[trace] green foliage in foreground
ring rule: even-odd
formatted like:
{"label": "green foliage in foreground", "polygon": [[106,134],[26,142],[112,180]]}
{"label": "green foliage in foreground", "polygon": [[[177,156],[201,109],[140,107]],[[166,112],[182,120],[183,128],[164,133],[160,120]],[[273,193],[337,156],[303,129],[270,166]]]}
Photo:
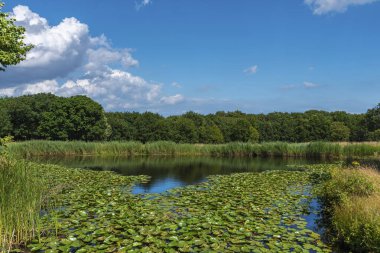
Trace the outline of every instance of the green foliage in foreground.
{"label": "green foliage in foreground", "polygon": [[2,12],[2,8],[4,4],[0,0],[0,71],[5,71],[5,68],[9,65],[14,65],[20,62],[26,58],[26,53],[31,50],[33,46],[27,45],[23,42],[25,30],[25,28],[21,26],[16,26],[14,23],[15,20],[10,18],[9,14]]}
{"label": "green foliage in foreground", "polygon": [[43,203],[43,199],[45,191],[45,186],[40,179],[39,165],[22,161],[10,160],[0,155],[0,253],[15,245],[23,243],[33,238],[38,234],[39,212]]}
{"label": "green foliage in foreground", "polygon": [[42,225],[46,232],[27,245],[32,252],[54,252],[58,251],[95,252],[246,252],[281,252],[285,251],[302,252],[330,252],[329,248],[322,243],[319,235],[306,228],[306,222],[303,217],[310,197],[308,193],[309,173],[297,171],[234,174],[229,176],[211,176],[209,181],[201,184],[173,190],[165,194],[132,195],[130,191],[132,185],[138,181],[146,181],[147,177],[124,177],[108,172],[98,172],[82,170],[68,169],[56,166],[45,166],[45,177],[51,182],[68,184],[59,194],[55,195],[56,204],[63,207],[50,212],[42,218]]}
{"label": "green foliage in foreground", "polygon": [[342,145],[337,143],[322,142],[300,143],[285,143],[281,142],[267,143],[240,143],[218,144],[177,144],[173,142],[166,142],[162,141],[143,144],[139,142],[82,142],[42,141],[13,142],[8,148],[10,153],[23,157],[56,155],[54,156],[77,155],[102,155],[106,156],[117,155],[129,156],[148,155],[195,156],[232,157],[299,157],[322,158],[353,157],[377,156],[380,152],[380,144],[376,144],[354,143]]}
{"label": "green foliage in foreground", "polygon": [[331,234],[336,243],[342,244],[346,249],[355,252],[380,252],[380,175],[377,171],[369,169],[348,169],[334,168],[329,174],[329,178],[317,188],[317,192],[324,204]]}

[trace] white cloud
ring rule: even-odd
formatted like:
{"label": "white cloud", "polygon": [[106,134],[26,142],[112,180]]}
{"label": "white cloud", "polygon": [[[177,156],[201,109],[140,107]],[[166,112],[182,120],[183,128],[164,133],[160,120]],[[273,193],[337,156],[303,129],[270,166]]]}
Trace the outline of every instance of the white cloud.
{"label": "white cloud", "polygon": [[16,96],[28,94],[51,93],[62,96],[85,95],[90,97],[101,103],[108,110],[121,110],[125,109],[142,110],[153,108],[157,110],[162,106],[174,105],[184,99],[183,95],[166,96],[162,94],[162,84],[147,81],[125,70],[130,67],[138,66],[139,62],[133,58],[131,49],[113,49],[104,34],[98,37],[90,37],[88,26],[73,18],[66,18],[56,26],[51,27],[46,19],[33,12],[26,6],[16,6],[13,11],[13,15],[18,24],[26,27],[26,41],[35,45],[34,49],[27,55],[27,59],[20,64],[9,68],[2,74],[0,82],[0,96]]}
{"label": "white cloud", "polygon": [[176,88],[181,88],[182,86],[183,85],[177,82],[172,82],[171,86],[175,87]]}
{"label": "white cloud", "polygon": [[141,8],[151,4],[152,2],[152,0],[140,0],[140,2],[135,2],[136,10],[140,10]]}
{"label": "white cloud", "polygon": [[180,94],[177,94],[173,96],[162,97],[160,101],[164,104],[173,105],[181,102],[184,101],[184,97]]}
{"label": "white cloud", "polygon": [[109,64],[116,62],[121,62],[123,66],[127,67],[138,66],[138,61],[133,58],[131,54],[129,49],[119,50],[110,49],[110,48],[101,47],[96,49],[90,49],[87,51],[88,57],[88,62],[85,66],[86,70],[95,72],[100,71],[104,71],[104,67]]}
{"label": "white cloud", "polygon": [[312,8],[314,14],[319,15],[328,14],[326,13],[333,12],[345,12],[349,6],[362,5],[369,4],[377,1],[379,0],[304,0],[304,2]]}
{"label": "white cloud", "polygon": [[103,104],[106,109],[121,109],[142,108],[146,108],[153,105],[168,104],[174,104],[184,97],[181,95],[170,97],[160,97],[161,85],[148,83],[143,79],[124,71],[112,69],[108,69],[105,73],[92,78],[86,79],[69,80],[60,85],[54,80],[48,80],[44,81],[12,88],[0,89],[0,95],[5,96],[16,96],[28,94],[47,93],[51,93],[62,96],[86,95]]}
{"label": "white cloud", "polygon": [[10,88],[0,89],[0,96],[3,97],[7,97],[14,96],[16,91],[16,89],[17,88],[14,87]]}
{"label": "white cloud", "polygon": [[297,84],[290,84],[282,86],[281,89],[286,90],[291,90],[303,88],[304,89],[311,89],[316,88],[321,86],[318,84],[306,81],[301,84],[303,85]]}
{"label": "white cloud", "polygon": [[303,84],[304,87],[308,89],[316,88],[320,86],[319,84],[314,83],[305,81]]}
{"label": "white cloud", "polygon": [[86,57],[87,51],[91,44],[89,33],[88,26],[80,22],[74,18],[66,18],[60,22],[57,26],[50,26],[45,18],[41,17],[37,14],[32,12],[28,7],[18,5],[13,10],[13,16],[16,20],[18,25],[23,25],[26,29],[26,35],[25,42],[36,46],[28,54],[26,60],[15,66],[9,67],[7,71],[3,74],[0,81],[0,85],[7,85],[16,84],[33,81],[38,81],[60,77],[64,77],[80,66]]}
{"label": "white cloud", "polygon": [[20,95],[43,93],[55,93],[58,89],[58,83],[54,80],[46,80],[38,83],[26,85],[24,88],[18,90],[19,93],[22,93],[16,95]]}
{"label": "white cloud", "polygon": [[250,74],[256,74],[258,70],[258,65],[254,65],[244,70],[245,73]]}

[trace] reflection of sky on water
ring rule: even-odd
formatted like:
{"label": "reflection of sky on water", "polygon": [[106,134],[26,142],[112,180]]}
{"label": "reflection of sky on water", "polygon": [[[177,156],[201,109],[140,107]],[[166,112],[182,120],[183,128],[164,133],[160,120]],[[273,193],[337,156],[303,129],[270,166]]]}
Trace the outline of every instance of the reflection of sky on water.
{"label": "reflection of sky on water", "polygon": [[132,193],[160,193],[178,187],[195,184],[206,180],[209,175],[227,175],[232,173],[253,172],[260,172],[268,170],[289,170],[288,165],[297,165],[314,163],[317,162],[303,159],[280,159],[246,158],[222,158],[200,157],[98,157],[87,157],[60,157],[38,158],[40,162],[44,162],[63,165],[67,167],[82,168],[100,171],[109,170],[126,176],[135,175],[146,175],[150,176],[150,180],[146,183],[135,186]]}
{"label": "reflection of sky on water", "polygon": [[161,193],[174,188],[179,187],[186,186],[186,183],[174,178],[166,178],[164,179],[156,180],[153,184],[149,185],[149,186],[145,184],[139,184],[134,187],[133,186],[132,193],[135,194],[158,193]]}

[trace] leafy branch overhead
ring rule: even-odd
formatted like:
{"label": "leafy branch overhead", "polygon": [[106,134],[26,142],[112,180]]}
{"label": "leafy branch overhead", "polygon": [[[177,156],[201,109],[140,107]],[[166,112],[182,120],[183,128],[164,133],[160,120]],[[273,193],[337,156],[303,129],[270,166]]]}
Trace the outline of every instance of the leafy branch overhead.
{"label": "leafy branch overhead", "polygon": [[17,64],[26,59],[26,55],[33,47],[33,45],[28,45],[24,43],[25,33],[25,27],[15,25],[15,20],[9,17],[9,14],[2,12],[2,8],[4,5],[4,3],[0,2],[0,71],[4,71],[8,65],[13,65]]}

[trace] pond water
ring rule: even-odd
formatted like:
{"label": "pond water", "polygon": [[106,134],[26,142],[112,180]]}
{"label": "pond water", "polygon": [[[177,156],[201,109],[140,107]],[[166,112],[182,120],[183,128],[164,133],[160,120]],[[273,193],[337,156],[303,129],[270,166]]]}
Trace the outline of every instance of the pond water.
{"label": "pond water", "polygon": [[148,175],[152,179],[147,183],[134,186],[133,193],[137,194],[146,193],[161,193],[176,187],[181,187],[202,182],[206,180],[209,175],[222,175],[245,172],[260,172],[270,170],[291,170],[293,165],[321,163],[321,161],[300,159],[275,159],[253,158],[220,158],[198,157],[135,157],[131,158],[125,157],[109,157],[83,156],[81,157],[62,157],[36,158],[39,162],[57,164],[74,168],[81,168],[93,170],[109,170],[126,176],[141,175]]}
{"label": "pond water", "polygon": [[[331,161],[291,159],[235,158],[185,157],[96,157],[86,156],[84,157],[67,157],[33,158],[37,162],[57,164],[69,167],[100,171],[112,171],[126,176],[147,175],[151,177],[147,183],[136,185],[133,189],[132,202],[126,205],[116,192],[111,205],[104,205],[110,198],[110,191],[102,195],[101,191],[96,194],[97,198],[93,205],[99,205],[89,210],[80,210],[78,218],[88,221],[91,216],[96,227],[101,227],[105,220],[87,214],[91,212],[102,212],[108,224],[120,224],[123,220],[114,214],[128,214],[128,225],[133,228],[141,226],[140,220],[142,216],[152,218],[151,230],[159,230],[166,243],[175,237],[165,238],[169,230],[180,236],[187,236],[186,231],[198,231],[194,238],[207,238],[206,246],[218,240],[214,237],[229,232],[227,247],[233,247],[237,243],[256,242],[255,247],[259,246],[268,249],[294,249],[298,247],[304,248],[306,252],[323,252],[328,248],[323,225],[320,221],[320,213],[321,207],[317,200],[310,195],[310,188],[306,173],[290,173],[286,172],[266,173],[258,173],[271,170],[297,170],[297,165],[331,163]],[[73,215],[77,214],[81,204],[69,206],[59,215],[70,224]],[[242,221],[255,228],[255,236],[244,234],[247,240],[237,242],[236,235],[242,234]],[[209,179],[217,186],[204,191],[206,184],[194,185],[206,181],[210,175],[226,175],[243,172],[259,172],[255,173],[234,175],[227,177],[213,177]],[[195,185],[184,189],[175,189],[169,194],[149,195],[149,193],[162,193],[172,188]],[[90,186],[98,184],[100,179],[85,177],[85,186],[90,179]],[[71,227],[67,232],[75,235],[84,230],[80,226],[76,232]],[[360,161],[360,163],[376,166],[376,162]],[[129,237],[115,237],[114,240],[129,240]],[[137,235],[131,239],[140,241],[143,236]],[[351,164],[353,160],[346,160],[345,164]],[[129,229],[128,233],[134,234],[135,230]],[[162,212],[158,219],[155,214]],[[249,206],[241,205],[249,201]],[[130,245],[134,241],[129,241],[125,244]],[[162,216],[170,220],[161,220]],[[144,229],[147,221],[144,217]],[[278,237],[284,242],[278,243]],[[79,197],[79,204],[84,200]],[[180,247],[179,243],[171,246]],[[210,225],[216,225],[211,230]],[[236,252],[244,248],[237,248]],[[98,175],[100,173],[88,173]]]}

